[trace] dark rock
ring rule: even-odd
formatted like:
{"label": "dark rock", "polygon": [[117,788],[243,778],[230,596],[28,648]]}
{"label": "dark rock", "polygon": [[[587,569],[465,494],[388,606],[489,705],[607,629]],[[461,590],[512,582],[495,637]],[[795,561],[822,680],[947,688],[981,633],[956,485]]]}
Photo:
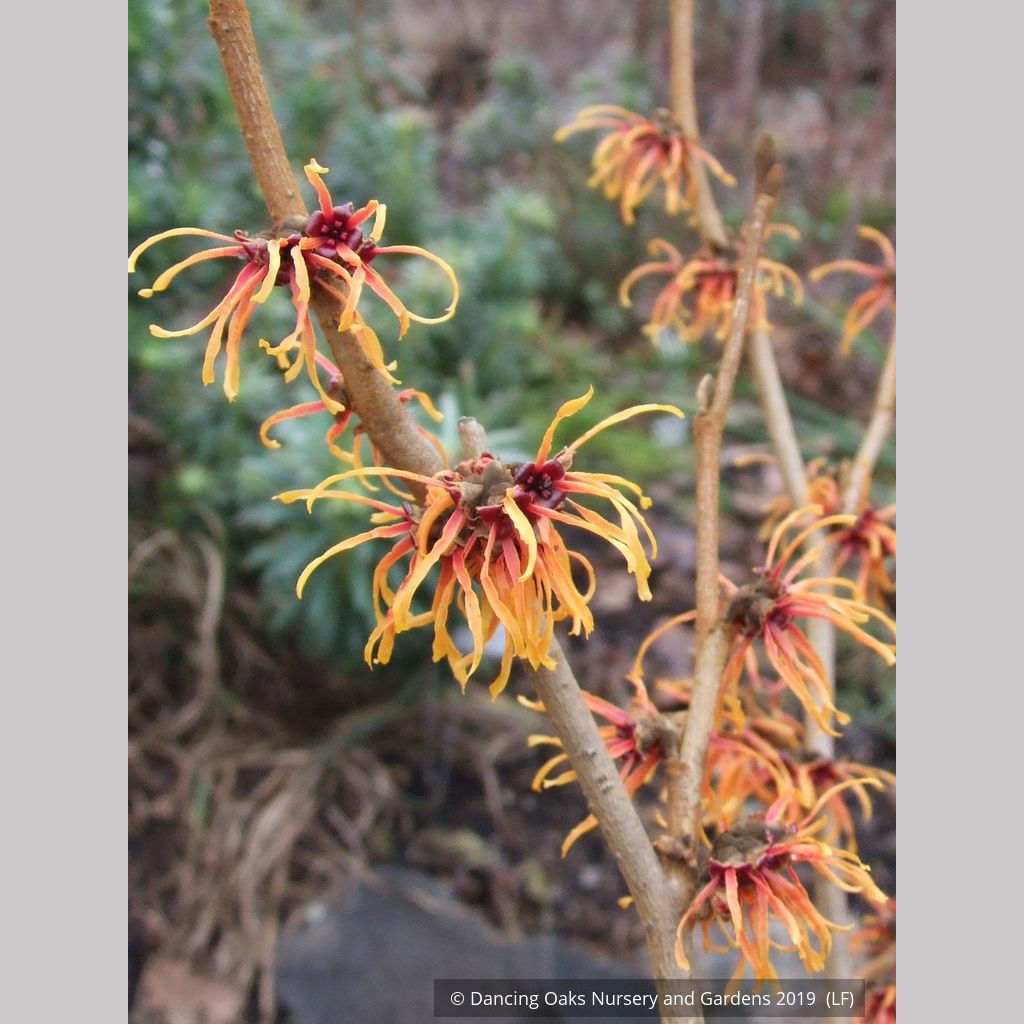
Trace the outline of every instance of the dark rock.
{"label": "dark rock", "polygon": [[[636,978],[637,968],[600,959],[572,947],[555,936],[539,936],[512,943],[451,898],[446,888],[428,876],[397,867],[381,870],[378,884],[353,882],[337,902],[311,907],[302,921],[282,935],[278,947],[276,982],[279,998],[297,1024],[427,1024],[433,1021],[433,983],[435,978]],[[502,1017],[511,1024],[527,1020],[523,1017]],[[587,1024],[590,1018],[572,1017],[574,1024]],[[481,1022],[491,1018],[461,1018]]]}

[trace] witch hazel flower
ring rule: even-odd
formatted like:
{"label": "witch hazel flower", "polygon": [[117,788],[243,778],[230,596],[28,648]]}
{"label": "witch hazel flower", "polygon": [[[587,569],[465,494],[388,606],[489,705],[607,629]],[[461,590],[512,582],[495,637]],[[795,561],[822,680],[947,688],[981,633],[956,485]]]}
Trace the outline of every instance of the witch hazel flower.
{"label": "witch hazel flower", "polygon": [[846,800],[847,793],[854,797],[864,821],[870,821],[873,814],[873,795],[878,791],[896,784],[895,775],[882,769],[842,759],[835,759],[809,753],[780,752],[779,758],[786,774],[786,781],[780,786],[777,777],[769,776],[764,779],[765,785],[752,795],[775,807],[775,818],[783,824],[794,824],[802,820],[811,808],[817,805],[825,823],[820,837],[827,843],[857,852],[856,832],[853,818]]}
{"label": "witch hazel flower", "polygon": [[588,182],[589,187],[600,187],[608,200],[618,200],[623,221],[627,224],[635,223],[635,210],[661,182],[664,188],[666,212],[671,216],[693,207],[696,199],[695,164],[701,163],[726,185],[735,187],[736,181],[709,152],[688,136],[669,110],[660,108],[649,118],[615,105],[603,104],[585,108],[578,113],[575,121],[556,132],[555,141],[560,142],[577,132],[610,128],[609,134],[596,146],[592,159],[593,173]]}
{"label": "witch hazel flower", "polygon": [[[857,514],[854,523],[836,532],[833,536],[837,549],[833,570],[837,575],[845,571],[851,575],[865,601],[880,608],[896,592],[896,584],[888,567],[895,561],[897,550],[895,521],[896,505],[878,508],[865,504]],[[856,573],[850,572],[855,567]]]}
{"label": "witch hazel flower", "polygon": [[[666,328],[674,327],[685,342],[698,341],[709,334],[723,342],[731,330],[733,306],[738,287],[738,275],[742,254],[742,242],[724,249],[706,241],[690,259],[685,258],[676,246],[664,239],[654,238],[648,245],[649,253],[663,258],[639,265],[620,284],[619,301],[626,308],[632,308],[632,287],[641,279],[654,275],[669,278],[654,302],[648,321],[642,330],[655,341]],[[758,258],[749,316],[752,327],[759,330],[771,330],[767,315],[766,293],[783,298],[788,289],[795,305],[803,302],[804,290],[798,275],[785,264],[762,256]],[[789,224],[772,224],[766,229],[765,238],[777,233],[798,239],[800,233]]]}
{"label": "witch hazel flower", "polygon": [[705,824],[724,830],[744,816],[752,801],[775,808],[774,818],[784,826],[798,823],[817,805],[824,822],[821,838],[831,844],[857,851],[855,826],[846,794],[854,796],[864,821],[869,821],[873,813],[873,795],[887,786],[895,787],[895,776],[890,772],[844,759],[826,757],[804,750],[805,729],[798,720],[781,712],[768,718],[748,713],[744,725],[738,729],[731,724],[712,735],[709,747],[707,776],[703,802]]}
{"label": "witch hazel flower", "polygon": [[[607,722],[598,729],[612,759],[620,762],[620,775],[628,795],[633,796],[639,788],[651,779],[666,756],[664,738],[668,723],[650,699],[642,682],[631,677],[634,695],[627,710],[586,691],[581,691],[582,699],[592,713]],[[552,772],[569,760],[558,737],[534,733],[527,738],[529,747],[552,746],[560,751],[543,764],[533,779],[532,788],[538,792],[551,787],[564,785],[577,780],[576,772],[570,768],[553,777]],[[576,840],[599,825],[598,819],[591,813],[567,834],[562,844],[561,853],[564,858]],[[545,713],[544,704],[520,696],[519,702],[532,710]]]}
{"label": "witch hazel flower", "polygon": [[[204,385],[215,381],[217,360],[224,349],[224,392],[231,401],[238,395],[240,346],[244,332],[256,308],[267,301],[276,288],[287,289],[295,314],[294,329],[276,344],[261,339],[260,345],[273,356],[292,361],[285,379],[292,380],[304,367],[320,398],[331,412],[341,412],[343,407],[327,394],[319,378],[315,331],[309,310],[314,287],[332,296],[341,307],[338,330],[353,332],[373,366],[394,381],[385,365],[379,340],[356,310],[365,284],[395,312],[402,336],[412,320],[435,324],[452,317],[458,300],[458,284],[448,263],[418,246],[378,244],[385,225],[386,207],[374,200],[357,210],[351,203],[335,206],[321,178],[328,171],[312,159],[304,169],[318,196],[321,207],[308,218],[290,217],[274,231],[251,235],[239,230],[232,236],[194,227],[175,228],[150,237],[134,249],[129,258],[128,271],[133,272],[141,255],[151,247],[172,237],[193,236],[228,243],[191,255],[160,274],[151,286],[138,292],[144,299],[165,290],[182,271],[209,260],[230,259],[243,264],[222,299],[194,325],[174,331],[152,324],[149,332],[159,338],[186,337],[211,328],[203,364],[202,378]],[[430,318],[411,313],[370,263],[381,254],[419,255],[438,265],[448,277],[454,295],[442,316]],[[368,236],[362,229],[371,215],[375,219]]]}
{"label": "witch hazel flower", "polygon": [[[724,580],[732,595],[723,618],[733,632],[732,649],[723,674],[723,690],[735,689],[746,665],[755,680],[759,675],[753,644],[760,639],[768,662],[820,728],[833,735],[832,716],[844,725],[850,717],[834,708],[827,670],[797,621],[802,619],[823,618],[881,656],[890,665],[895,664],[895,645],[884,643],[861,628],[873,619],[895,637],[895,623],[885,614],[857,599],[857,585],[839,577],[800,577],[802,571],[821,557],[817,548],[795,557],[809,537],[836,525],[850,526],[856,522],[856,516],[834,515],[820,518],[821,507],[811,506],[793,512],[779,523],[769,543],[765,567],[755,570],[755,580],[741,587]],[[849,589],[855,596],[842,598],[835,591]],[[813,520],[810,526],[799,526],[809,515]]]}
{"label": "witch hazel flower", "polygon": [[861,972],[867,984],[864,1015],[860,1020],[865,1024],[896,1024],[896,900],[892,898],[881,903],[872,902],[872,912],[864,916],[862,927],[851,935],[851,949],[868,960]]}
{"label": "witch hazel flower", "polygon": [[[683,969],[690,969],[685,940],[700,924],[705,948],[724,953],[733,948],[741,954],[732,978],[740,979],[749,965],[755,978],[771,980],[778,978],[771,959],[772,951],[797,952],[808,972],[822,971],[831,947],[831,932],[844,929],[819,913],[795,869],[803,863],[846,892],[861,893],[870,900],[886,899],[871,877],[870,870],[853,852],[835,848],[817,838],[825,822],[816,818],[820,804],[794,828],[781,825],[770,808],[765,815],[746,818],[718,835],[712,845],[695,898],[681,920],[677,930],[676,957]],[[770,919],[780,920],[788,935],[790,946],[779,944],[770,935]],[[727,949],[716,945],[710,936],[714,925],[727,943]]]}
{"label": "witch hazel flower", "polygon": [[[329,171],[313,160],[303,168],[318,197],[320,207],[310,215],[303,227],[303,235],[315,244],[308,258],[310,263],[325,274],[333,275],[342,288],[331,287],[323,277],[317,282],[343,303],[339,330],[348,330],[353,326],[357,306],[365,285],[386,303],[399,321],[399,338],[406,333],[412,321],[423,324],[441,324],[453,316],[458,302],[459,288],[454,272],[448,263],[422,247],[410,245],[379,245],[386,221],[386,206],[373,199],[357,211],[351,202],[336,206],[322,178]],[[369,265],[380,256],[391,254],[416,255],[434,263],[443,271],[452,289],[452,299],[442,315],[428,317],[410,311],[377,271]],[[372,214],[374,223],[369,235],[364,235],[363,226]]]}
{"label": "witch hazel flower", "polygon": [[[317,501],[328,499],[360,503],[374,509],[372,530],[341,541],[307,565],[296,586],[300,597],[311,574],[331,556],[377,538],[394,542],[373,575],[373,596],[378,621],[367,642],[364,655],[369,664],[389,662],[398,634],[424,625],[434,627],[433,660],[446,660],[463,689],[480,664],[487,642],[504,626],[506,642],[500,670],[490,689],[495,696],[506,686],[514,658],[525,660],[534,668],[554,665],[549,653],[555,622],[570,620],[570,634],[589,634],[595,624],[588,604],[597,586],[591,562],[565,544],[560,527],[569,526],[600,536],[623,556],[642,600],[651,599],[648,581],[651,570],[644,541],[656,555],[656,542],[641,513],[651,502],[634,483],[612,474],[578,471],[572,467],[580,447],[606,428],[642,413],[664,412],[683,417],[676,407],[651,404],[635,406],[606,418],[552,456],[553,435],[561,422],[586,407],[594,393],[592,388],[582,397],[563,404],[545,434],[532,461],[506,464],[488,452],[430,477],[384,467],[366,467],[331,476],[312,489],[292,491],[277,496],[285,503],[304,500],[310,510]],[[415,484],[423,496],[394,505],[344,489],[334,489],[336,485],[376,478]],[[472,639],[471,649],[461,652],[448,630],[448,619],[454,606],[464,617]],[[619,522],[614,522],[581,502],[580,498],[608,501]],[[428,611],[414,612],[413,601],[432,589]],[[389,573],[405,568],[401,582],[392,590]],[[583,591],[572,574],[575,565],[587,581]],[[437,582],[427,583],[436,566]],[[637,497],[640,509],[626,494]]]}
{"label": "witch hazel flower", "polygon": [[844,331],[841,343],[842,353],[848,354],[857,336],[864,330],[887,308],[895,310],[896,298],[896,259],[894,247],[888,238],[877,230],[868,226],[860,226],[857,231],[860,237],[875,243],[881,251],[883,263],[877,265],[858,260],[847,259],[829,262],[814,269],[809,276],[814,283],[836,272],[850,272],[867,278],[873,283],[851,306],[844,320]]}
{"label": "witch hazel flower", "polygon": [[[832,570],[836,575],[845,574],[854,581],[863,600],[877,607],[883,607],[896,590],[891,568],[894,564],[897,552],[895,504],[879,507],[870,503],[871,480],[869,476],[864,482],[862,494],[857,504],[854,523],[837,525],[827,533],[836,550]],[[841,508],[840,469],[826,466],[826,460],[818,459],[808,465],[807,501],[820,507],[825,515],[837,514]],[[759,533],[766,540],[778,524],[792,510],[792,501],[786,496],[780,496],[772,501],[766,510],[768,515]]]}
{"label": "witch hazel flower", "polygon": [[175,264],[158,276],[151,287],[140,289],[139,295],[146,298],[166,289],[181,272],[202,262],[223,258],[242,261],[242,266],[222,299],[199,321],[185,329],[169,330],[155,324],[150,324],[150,333],[155,337],[168,339],[194,335],[212,325],[203,363],[202,380],[205,386],[216,380],[216,363],[223,349],[225,353],[223,383],[224,393],[232,402],[238,395],[241,339],[250,319],[258,306],[266,302],[276,287],[288,288],[296,316],[294,330],[280,343],[283,348],[299,347],[301,354],[298,370],[306,366],[315,385],[320,389],[315,367],[315,339],[309,313],[310,278],[305,254],[312,245],[295,231],[286,229],[281,237],[271,233],[251,236],[238,230],[233,237],[199,228],[186,227],[164,231],[145,240],[130,254],[128,270],[133,273],[139,256],[155,244],[172,237],[195,236],[230,243],[195,254]]}
{"label": "witch hazel flower", "polygon": [[[877,507],[870,503],[871,479],[869,475],[865,479],[855,510],[856,521],[851,524],[841,524],[828,531],[828,538],[836,549],[832,569],[835,575],[845,574],[853,580],[862,599],[876,607],[883,607],[897,588],[890,567],[894,564],[897,551],[895,519],[896,505]],[[839,514],[842,507],[841,482],[844,470],[829,463],[827,459],[820,458],[808,463],[806,499],[808,506],[819,506],[823,515]],[[761,539],[768,540],[779,523],[793,510],[793,502],[786,494],[772,499],[765,509],[766,517],[759,532]]]}

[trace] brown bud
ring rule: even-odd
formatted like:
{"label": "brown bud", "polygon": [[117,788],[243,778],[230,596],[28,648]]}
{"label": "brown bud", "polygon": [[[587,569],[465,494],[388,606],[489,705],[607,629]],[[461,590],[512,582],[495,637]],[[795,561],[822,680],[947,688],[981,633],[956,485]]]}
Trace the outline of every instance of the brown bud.
{"label": "brown bud", "polygon": [[470,460],[478,458],[486,449],[486,435],[483,425],[473,417],[461,417],[458,423],[458,430],[464,458]]}
{"label": "brown bud", "polygon": [[777,198],[781,190],[784,178],[783,167],[779,164],[775,164],[770,170],[762,181],[759,191],[762,194]]}
{"label": "brown bud", "polygon": [[757,192],[761,193],[766,192],[774,196],[775,192],[765,187],[769,177],[778,165],[777,150],[773,136],[764,132],[759,138],[755,153],[755,187]]}
{"label": "brown bud", "polygon": [[702,414],[707,412],[710,408],[714,390],[714,377],[711,373],[707,373],[702,378],[698,386],[696,395],[698,412]]}

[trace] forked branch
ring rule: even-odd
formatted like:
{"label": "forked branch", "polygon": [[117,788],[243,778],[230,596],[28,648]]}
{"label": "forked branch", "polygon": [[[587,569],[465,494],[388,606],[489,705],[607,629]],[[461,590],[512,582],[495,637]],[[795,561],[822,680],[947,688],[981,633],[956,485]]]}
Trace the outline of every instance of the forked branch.
{"label": "forked branch", "polygon": [[730,643],[728,628],[721,618],[719,572],[719,518],[720,454],[726,418],[742,356],[761,249],[774,206],[781,178],[770,141],[766,136],[758,150],[757,194],[745,228],[730,330],[712,391],[706,377],[698,392],[699,411],[694,424],[696,455],[697,609],[697,648],[693,689],[680,750],[668,767],[667,814],[669,837],[679,842],[677,853],[689,861],[691,884],[683,895],[686,903],[692,896],[692,876],[695,869],[702,782],[720,695],[720,685]]}

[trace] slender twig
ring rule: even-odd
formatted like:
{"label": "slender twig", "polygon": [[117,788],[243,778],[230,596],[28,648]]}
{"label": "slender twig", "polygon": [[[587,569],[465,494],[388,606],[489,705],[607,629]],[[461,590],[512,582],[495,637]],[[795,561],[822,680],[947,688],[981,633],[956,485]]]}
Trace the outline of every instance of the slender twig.
{"label": "slender twig", "polygon": [[[556,641],[551,650],[555,668],[531,672],[531,678],[567,754],[592,811],[628,885],[646,933],[655,974],[660,980],[686,977],[676,962],[673,949],[676,923],[666,879],[639,816],[580,693],[579,686]],[[305,212],[267,96],[245,0],[210,0],[210,28],[219,48],[256,175],[274,221]],[[391,466],[407,470],[433,472],[438,463],[432,452],[428,458],[406,411],[384,380],[360,354],[356,340],[336,330],[337,314],[327,303],[316,308],[338,365],[345,377],[346,391],[369,436]],[[664,1017],[666,1024],[683,1024],[691,1018]],[[474,430],[463,428],[463,439],[474,437]],[[363,362],[372,374],[363,373]]]}
{"label": "slender twig", "polygon": [[[748,337],[748,364],[760,401],[766,426],[792,504],[797,508],[807,501],[807,475],[770,337],[764,330],[752,330]],[[694,80],[693,43],[694,0],[671,0],[673,111],[689,137],[698,138]],[[852,513],[892,425],[895,406],[895,333],[879,386],[874,413],[844,489],[842,511]],[[723,244],[725,239],[721,218],[703,167],[696,168],[698,199],[695,210],[701,234],[712,243]],[[670,835],[681,836],[671,826],[684,827],[690,812],[688,805],[679,805],[673,814],[673,793],[689,792],[693,777],[703,770],[703,760],[684,767],[682,755],[678,762],[668,763]],[[817,618],[809,623],[808,639],[823,661],[829,683],[834,687],[835,633],[831,623]],[[843,924],[848,916],[845,894],[822,879],[816,879],[815,898],[829,918]],[[837,935],[827,965],[831,977],[850,977],[851,961],[846,935]],[[807,749],[827,758],[834,755],[834,738],[821,730],[810,716],[805,715]],[[833,557],[823,545],[822,575],[828,576]],[[718,653],[712,644],[706,644],[709,658]],[[702,713],[714,716],[713,704]],[[690,719],[695,714],[691,704]]]}
{"label": "slender twig", "polygon": [[[700,138],[695,95],[693,47],[695,18],[694,14],[695,0],[670,0],[671,87],[673,115],[682,127],[687,138],[696,143]],[[725,248],[729,240],[713,195],[705,168],[699,160],[693,160],[691,170],[696,188],[695,215],[702,235],[719,248]]]}
{"label": "slender twig", "polygon": [[888,352],[879,382],[872,416],[845,484],[842,497],[843,513],[856,514],[858,505],[863,498],[876,462],[887,439],[895,419],[896,389],[896,334],[894,325]]}
{"label": "slender twig", "polygon": [[[307,210],[287,156],[266,88],[245,0],[210,0],[209,26],[220,53],[247,149],[272,221],[278,225],[291,216],[306,216]],[[345,390],[357,415],[387,464],[429,476],[442,467],[438,455],[418,431],[392,387],[366,357],[357,339],[350,333],[336,330],[341,315],[336,300],[315,288],[310,301],[345,382]]]}
{"label": "slender twig", "polygon": [[777,169],[759,177],[759,190],[744,232],[744,247],[738,271],[731,325],[713,391],[709,397],[706,377],[697,395],[703,406],[694,421],[696,453],[697,611],[697,648],[693,687],[682,744],[668,772],[667,813],[669,836],[680,840],[679,855],[692,861],[696,854],[702,781],[719,698],[720,683],[730,644],[728,626],[721,620],[718,540],[719,514],[720,454],[726,418],[742,356],[761,249],[774,204],[778,182]]}
{"label": "slender twig", "polygon": [[807,481],[805,466],[770,338],[765,330],[753,330],[748,341],[748,365],[759,396],[768,436],[775,453],[787,493],[795,509],[806,503]]}

